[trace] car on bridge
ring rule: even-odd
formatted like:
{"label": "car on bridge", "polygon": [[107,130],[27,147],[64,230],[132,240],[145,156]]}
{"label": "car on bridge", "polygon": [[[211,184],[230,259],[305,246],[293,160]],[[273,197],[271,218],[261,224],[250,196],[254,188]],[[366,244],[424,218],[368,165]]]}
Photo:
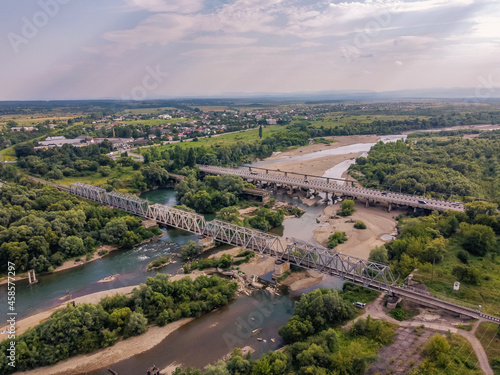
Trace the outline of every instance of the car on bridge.
{"label": "car on bridge", "polygon": [[421,204],[427,204],[427,201],[423,200],[418,200],[418,203]]}

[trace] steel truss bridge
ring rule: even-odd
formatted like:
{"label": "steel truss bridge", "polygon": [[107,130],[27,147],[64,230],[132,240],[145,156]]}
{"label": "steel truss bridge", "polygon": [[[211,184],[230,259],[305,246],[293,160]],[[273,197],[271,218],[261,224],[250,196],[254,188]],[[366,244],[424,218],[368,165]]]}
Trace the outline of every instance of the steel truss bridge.
{"label": "steel truss bridge", "polygon": [[134,215],[153,220],[159,223],[211,238],[217,241],[255,251],[304,268],[313,269],[325,274],[340,277],[361,286],[389,294],[407,298],[426,305],[443,309],[458,314],[475,318],[481,318],[500,323],[500,318],[483,314],[478,311],[437,299],[421,291],[394,286],[395,281],[388,266],[383,264],[365,260],[339,253],[333,252],[325,248],[294,239],[287,241],[282,237],[218,220],[206,221],[202,215],[188,212],[159,204],[151,204],[147,201],[136,197],[113,192],[108,192],[101,188],[81,183],[71,183],[69,193],[97,202],[103,205],[122,210]]}
{"label": "steel truss bridge", "polygon": [[254,171],[264,169],[260,168],[245,167],[249,170],[241,169],[225,168],[221,167],[204,165],[198,165],[199,169],[204,173],[218,175],[235,175],[251,181],[264,182],[271,185],[310,190],[317,192],[322,192],[336,196],[344,196],[362,199],[367,203],[375,201],[388,204],[389,208],[393,205],[405,206],[417,208],[423,208],[431,210],[443,211],[450,209],[464,212],[464,207],[462,204],[433,199],[429,199],[406,194],[391,192],[383,192],[378,190],[349,186],[330,182],[331,178],[312,178],[306,174],[301,178],[289,177],[290,172],[281,171],[276,173],[258,173]]}

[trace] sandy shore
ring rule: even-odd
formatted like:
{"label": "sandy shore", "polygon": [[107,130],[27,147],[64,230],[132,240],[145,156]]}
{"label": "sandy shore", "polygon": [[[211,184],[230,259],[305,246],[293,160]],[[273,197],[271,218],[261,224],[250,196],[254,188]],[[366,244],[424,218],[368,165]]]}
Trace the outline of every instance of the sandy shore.
{"label": "sandy shore", "polygon": [[335,155],[325,156],[308,160],[296,161],[290,161],[288,162],[285,160],[266,165],[265,168],[284,171],[316,176],[321,176],[329,169],[347,160],[354,159],[361,156],[361,152],[357,153],[352,153],[344,155]]}
{"label": "sandy shore", "polygon": [[362,152],[339,155],[324,156],[308,160],[296,161],[287,161],[290,157],[300,156],[308,154],[313,154],[321,151],[328,150],[359,143],[375,143],[381,138],[376,135],[357,135],[355,136],[327,137],[327,138],[336,141],[330,145],[322,144],[317,144],[309,145],[290,150],[274,155],[264,160],[271,161],[274,163],[266,164],[266,168],[272,169],[312,175],[321,176],[329,169],[338,164],[346,160],[353,159],[361,156]]}
{"label": "sandy shore", "polygon": [[[381,236],[386,234],[395,236],[397,223],[395,219],[400,213],[396,210],[388,213],[384,206],[367,208],[362,204],[357,203],[355,207],[355,211],[353,215],[348,217],[332,218],[336,212],[341,209],[340,204],[325,207],[324,214],[320,219],[323,224],[321,227],[314,230],[314,240],[325,246],[330,235],[337,231],[346,232],[348,239],[345,243],[336,247],[335,250],[341,253],[364,259],[368,259],[370,251],[377,246],[383,245],[386,241],[382,240]],[[364,230],[355,229],[352,221],[363,221],[368,228]]]}

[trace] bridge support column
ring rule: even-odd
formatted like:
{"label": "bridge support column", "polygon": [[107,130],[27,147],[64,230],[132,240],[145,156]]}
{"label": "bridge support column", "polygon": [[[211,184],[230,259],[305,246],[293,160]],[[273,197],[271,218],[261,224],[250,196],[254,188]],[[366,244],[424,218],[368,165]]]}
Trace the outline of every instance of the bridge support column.
{"label": "bridge support column", "polygon": [[392,203],[389,203],[388,206],[388,212],[391,212],[392,208]]}
{"label": "bridge support column", "polygon": [[369,206],[369,199],[367,199],[365,203],[365,207],[368,208]]}
{"label": "bridge support column", "polygon": [[328,192],[325,192],[325,202],[328,203],[328,198],[329,200],[328,193]]}
{"label": "bridge support column", "polygon": [[327,183],[330,183],[330,178],[326,178]]}
{"label": "bridge support column", "polygon": [[418,212],[417,211],[417,207],[414,207],[414,213]]}
{"label": "bridge support column", "polygon": [[290,263],[280,260],[276,260],[275,263],[275,270],[273,274],[272,273],[272,278],[275,280],[279,278],[285,274],[289,269],[290,271]]}
{"label": "bridge support column", "polygon": [[38,282],[35,275],[35,270],[33,269],[28,271],[29,284],[34,284]]}

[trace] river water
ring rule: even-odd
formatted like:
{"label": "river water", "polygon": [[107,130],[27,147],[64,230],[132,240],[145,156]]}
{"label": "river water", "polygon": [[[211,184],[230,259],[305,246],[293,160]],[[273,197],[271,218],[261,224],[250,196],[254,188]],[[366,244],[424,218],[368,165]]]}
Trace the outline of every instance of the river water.
{"label": "river water", "polygon": [[[273,296],[265,291],[258,291],[249,296],[241,297],[229,305],[201,317],[189,323],[170,335],[160,344],[151,350],[110,366],[121,375],[146,373],[146,369],[154,364],[161,369],[173,363],[189,366],[202,367],[231,352],[234,347],[252,346],[256,351],[254,358],[268,351],[279,348],[282,343],[277,331],[293,314],[293,302],[300,294],[318,287],[341,288],[343,281],[326,275],[320,285],[297,292],[293,295]],[[19,313],[18,320],[57,305],[65,298],[66,290],[76,297],[104,290],[139,284],[154,274],[146,272],[146,266],[152,259],[178,251],[179,246],[197,238],[194,234],[169,228],[160,240],[141,245],[129,250],[116,251],[101,259],[76,268],[49,275],[39,277],[39,283],[29,286],[27,280],[17,282],[16,308]],[[323,206],[305,207],[299,200],[285,195],[274,195],[277,200],[288,201],[305,209],[306,213],[300,218],[286,219],[283,227],[277,234],[314,243],[313,230],[317,227],[316,218],[323,214]],[[286,159],[286,161],[299,160],[306,160],[323,156],[367,152],[375,143],[351,145]],[[142,194],[141,197],[155,203],[161,203],[171,206],[177,203],[173,189],[159,189]],[[345,162],[327,171],[328,177],[340,178],[350,165]],[[163,268],[159,272],[173,274],[180,272],[180,262]],[[0,304],[7,307],[6,286],[2,286],[0,292]],[[119,274],[116,280],[106,283],[97,282],[112,274]],[[406,136],[387,136],[380,139],[384,141],[394,141]],[[262,328],[256,336],[249,335],[248,328]],[[106,369],[102,369],[91,374],[107,374]],[[255,164],[257,166],[266,165],[266,160]]]}

